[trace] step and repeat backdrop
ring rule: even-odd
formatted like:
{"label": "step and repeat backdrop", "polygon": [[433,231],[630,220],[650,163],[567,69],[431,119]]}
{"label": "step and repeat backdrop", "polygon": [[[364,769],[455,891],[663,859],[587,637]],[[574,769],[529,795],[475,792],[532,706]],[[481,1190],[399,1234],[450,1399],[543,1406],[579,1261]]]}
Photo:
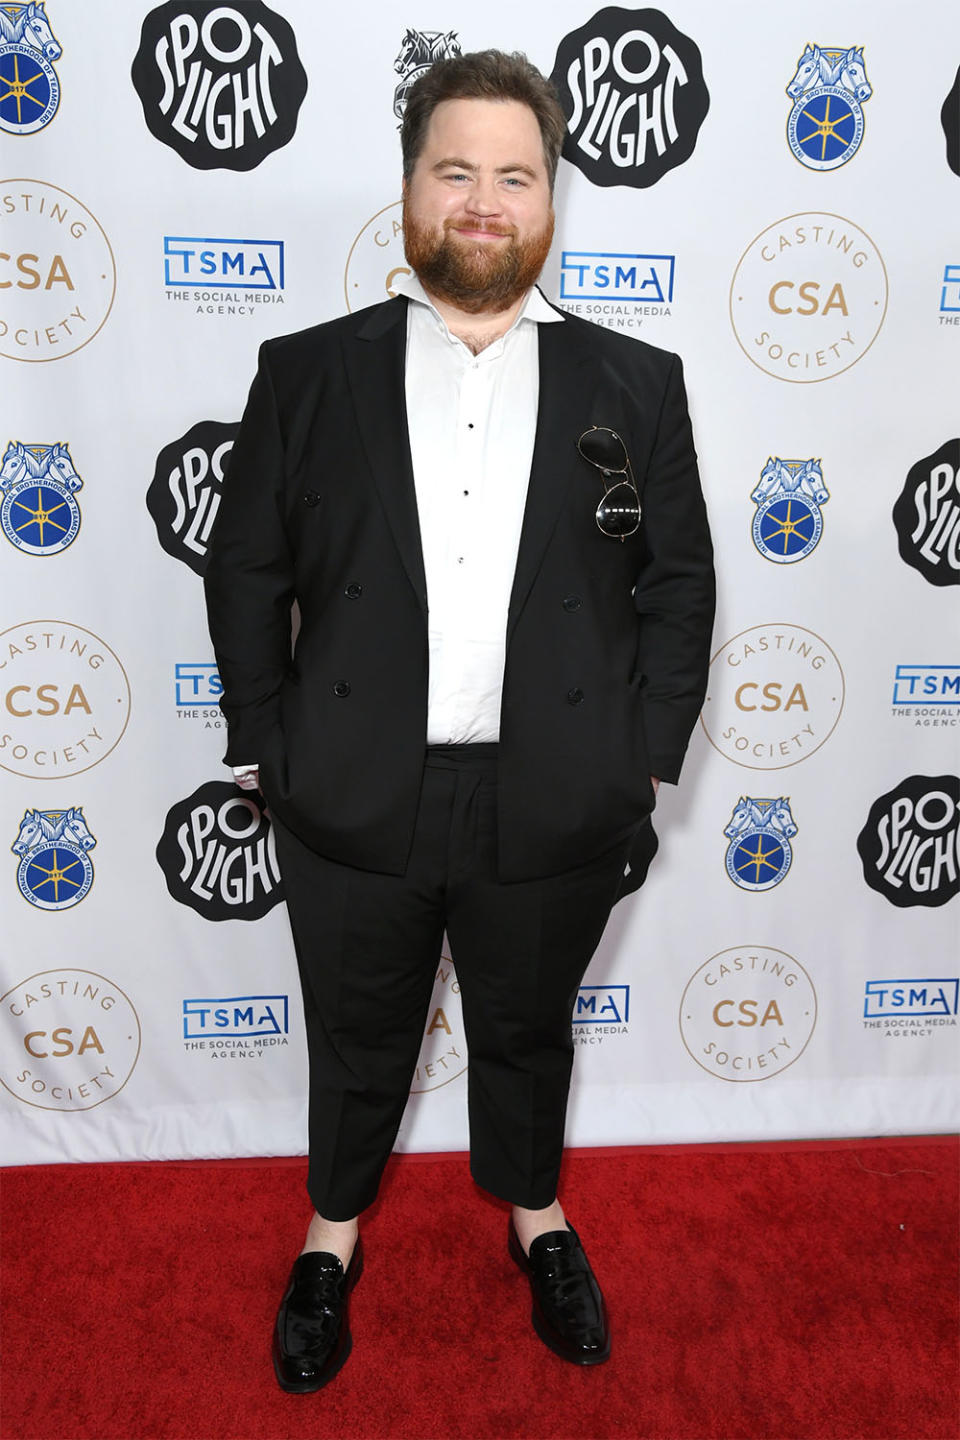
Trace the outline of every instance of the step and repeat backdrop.
{"label": "step and repeat backdrop", "polygon": [[[412,80],[437,57],[490,46],[524,50],[558,85],[570,129],[557,181],[557,236],[542,288],[561,309],[682,354],[717,551],[720,591],[708,696],[680,786],[660,792],[660,852],[642,892],[618,906],[577,1000],[569,1140],[576,1145],[935,1132],[957,1128],[960,494],[960,12],[949,3],[867,0],[790,7],[669,0],[665,9],[438,1],[403,12],[381,1],[331,11],[303,0],[174,0],[160,5],[6,0],[0,7],[0,425],[3,604],[0,662],[4,941],[0,955],[0,1138],[7,1163],[299,1153],[305,1148],[305,1044],[295,965],[268,813],[230,780],[200,579],[260,341],[384,299],[403,268],[398,125]],[[399,1146],[416,1150],[465,1147],[467,1067],[455,964],[445,952]]]}

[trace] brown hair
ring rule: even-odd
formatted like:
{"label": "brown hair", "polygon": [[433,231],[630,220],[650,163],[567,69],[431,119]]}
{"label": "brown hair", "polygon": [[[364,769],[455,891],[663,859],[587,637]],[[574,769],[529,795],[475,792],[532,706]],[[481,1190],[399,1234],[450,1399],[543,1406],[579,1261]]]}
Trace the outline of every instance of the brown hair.
{"label": "brown hair", "polygon": [[567,131],[566,119],[554,87],[521,52],[507,53],[492,49],[438,60],[414,84],[409,91],[401,127],[401,143],[404,179],[409,181],[424,144],[430,118],[438,104],[447,100],[469,98],[520,101],[532,110],[540,128],[545,163],[552,193],[561,148]]}

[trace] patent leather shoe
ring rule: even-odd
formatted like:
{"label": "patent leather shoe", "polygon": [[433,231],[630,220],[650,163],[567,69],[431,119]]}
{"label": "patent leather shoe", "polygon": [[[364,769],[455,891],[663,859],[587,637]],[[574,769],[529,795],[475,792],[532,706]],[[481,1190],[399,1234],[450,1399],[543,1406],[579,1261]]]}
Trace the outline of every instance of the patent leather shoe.
{"label": "patent leather shoe", "polygon": [[508,1235],[509,1253],[529,1280],[533,1302],[531,1320],[537,1335],[554,1353],[575,1364],[590,1365],[602,1363],[610,1356],[610,1336],[603,1296],[578,1236],[573,1229],[548,1232],[534,1239],[526,1255],[523,1250],[511,1217]]}
{"label": "patent leather shoe", "polygon": [[339,1257],[327,1252],[317,1251],[301,1254],[294,1263],[278,1312],[273,1337],[273,1362],[277,1380],[282,1389],[290,1393],[310,1393],[321,1388],[334,1378],[349,1356],[352,1346],[348,1312],[349,1294],[362,1274],[363,1256],[361,1241],[358,1237],[346,1272]]}

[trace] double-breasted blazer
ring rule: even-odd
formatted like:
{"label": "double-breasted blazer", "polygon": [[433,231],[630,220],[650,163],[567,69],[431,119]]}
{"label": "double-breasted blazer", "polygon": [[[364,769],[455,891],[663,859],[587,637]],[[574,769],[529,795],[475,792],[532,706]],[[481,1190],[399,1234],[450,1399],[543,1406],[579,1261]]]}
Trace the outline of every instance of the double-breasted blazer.
{"label": "double-breasted blazer", "polygon": [[[230,764],[259,763],[262,789],[275,814],[318,853],[351,866],[401,875],[409,856],[425,757],[428,680],[428,605],[405,409],[406,300],[402,297],[265,344],[229,464],[204,576],[211,634],[222,682]],[[539,325],[539,406],[533,457],[508,615],[498,766],[498,860],[501,881],[528,879],[572,869],[632,835],[640,835],[655,804],[651,774],[675,783],[705,690],[714,599],[712,553],[678,357],[567,314],[562,324]],[[593,424],[612,427],[626,442],[643,509],[640,531],[622,542],[600,533],[594,514],[604,491],[601,473],[580,456],[576,439]]]}

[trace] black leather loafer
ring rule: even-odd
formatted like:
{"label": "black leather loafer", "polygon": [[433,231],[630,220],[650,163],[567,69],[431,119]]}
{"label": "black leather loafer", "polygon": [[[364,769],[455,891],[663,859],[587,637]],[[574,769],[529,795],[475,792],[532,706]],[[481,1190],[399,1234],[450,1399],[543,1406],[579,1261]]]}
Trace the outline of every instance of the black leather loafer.
{"label": "black leather loafer", "polygon": [[511,1218],[508,1236],[509,1253],[529,1279],[533,1301],[532,1324],[538,1336],[554,1353],[575,1364],[592,1365],[604,1362],[610,1355],[609,1330],[603,1296],[576,1232],[572,1229],[549,1232],[536,1238],[531,1244],[528,1256],[524,1253]]}
{"label": "black leather loafer", "polygon": [[273,1337],[273,1363],[279,1386],[288,1393],[310,1393],[323,1387],[338,1373],[349,1356],[352,1346],[348,1315],[348,1297],[363,1271],[362,1241],[358,1238],[346,1273],[339,1258],[329,1252],[308,1252],[299,1256],[292,1267],[289,1282],[278,1311]]}

